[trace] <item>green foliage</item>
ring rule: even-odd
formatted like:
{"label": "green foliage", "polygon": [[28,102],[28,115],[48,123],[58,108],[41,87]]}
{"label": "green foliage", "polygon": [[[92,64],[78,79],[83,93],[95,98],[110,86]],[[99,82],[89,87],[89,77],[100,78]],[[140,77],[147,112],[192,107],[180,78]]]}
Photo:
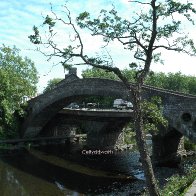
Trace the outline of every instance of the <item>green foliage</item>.
{"label": "green foliage", "polygon": [[[90,78],[90,77],[109,79],[114,80],[118,80],[118,77],[112,72],[107,71],[102,69],[97,68],[93,68],[91,69],[87,69],[82,72],[82,77],[85,78]],[[123,70],[122,71],[123,75],[131,82],[135,82],[135,78],[136,72],[135,70],[131,70],[125,69]]]}
{"label": "green foliage", "polygon": [[185,193],[184,192],[192,183],[196,178],[196,168],[192,168],[187,174],[183,176],[175,175],[171,177],[166,185],[161,192],[161,195],[164,196],[184,196]]}
{"label": "green foliage", "polygon": [[131,131],[128,129],[126,129],[124,133],[124,140],[125,144],[134,144],[132,145],[136,146],[135,133],[136,132]]}
{"label": "green foliage", "polygon": [[160,87],[166,89],[177,91],[185,93],[196,94],[196,78],[193,76],[188,76],[184,75],[180,72],[176,72],[178,73],[170,73],[166,74],[162,73],[155,73],[151,75],[147,78],[146,83],[147,84],[154,86]]}
{"label": "green foliage", "polygon": [[162,113],[161,98],[159,97],[152,97],[150,101],[148,101],[144,100],[142,103],[143,121],[144,123],[144,128],[146,132],[151,132],[149,133],[154,134],[158,132],[160,127],[160,126],[167,127],[168,123],[166,119],[163,117]]}
{"label": "green foliage", "polygon": [[41,44],[41,38],[40,37],[38,28],[35,26],[33,26],[33,30],[34,34],[29,36],[28,37],[32,43],[37,44]]}
{"label": "green foliage", "polygon": [[[158,73],[150,72],[145,82],[145,84],[151,85],[157,87],[163,88],[165,89],[177,91],[196,95],[196,77],[192,76],[188,76],[184,75],[180,72],[174,73],[170,73],[166,74],[161,72]],[[93,69],[87,69],[83,71],[82,76],[85,78],[91,77],[104,78],[116,80],[118,79],[116,75],[110,72],[95,68],[91,68]],[[130,82],[135,82],[135,80],[136,70],[134,69],[125,69],[121,71],[123,72],[123,74],[127,77]]]}
{"label": "green foliage", "polygon": [[[158,134],[159,130],[164,127],[166,128],[168,124],[167,120],[163,117],[162,112],[162,105],[161,98],[159,97],[152,97],[150,101],[146,101],[145,99],[142,103],[142,111],[143,117],[144,129],[146,134],[149,133],[153,135],[154,135]],[[125,131],[125,135],[127,136],[126,142],[128,143],[129,142],[128,139],[131,134],[132,137],[132,134],[130,130],[134,131],[134,126],[132,122],[130,122],[127,131]],[[130,142],[133,142],[133,138],[130,137]]]}
{"label": "green foliage", "polygon": [[101,78],[110,79],[117,80],[117,77],[114,73],[105,71],[106,70],[95,68],[91,68],[93,69],[86,69],[86,70],[82,72],[82,77],[84,78],[88,78],[92,77],[93,79],[93,77],[97,78]]}
{"label": "green foliage", "polygon": [[16,47],[11,48],[3,45],[0,49],[0,76],[1,80],[0,87],[0,109],[2,113],[0,120],[0,137],[10,137],[16,135],[17,124],[17,120],[16,116],[20,117],[24,114],[22,100],[24,96],[30,97],[35,95],[36,91],[36,85],[38,81],[37,72],[33,62],[27,58],[23,58],[19,55],[19,51]]}
{"label": "green foliage", "polygon": [[43,92],[44,93],[49,91],[53,89],[56,85],[58,83],[63,79],[61,78],[55,78],[50,80],[49,80],[46,87]]}
{"label": "green foliage", "polygon": [[42,23],[45,24],[49,25],[50,29],[51,28],[55,26],[55,23],[52,18],[47,15],[44,22]]}
{"label": "green foliage", "polygon": [[88,12],[83,12],[82,14],[81,12],[77,18],[78,21],[83,20],[86,18],[88,18],[89,14]]}
{"label": "green foliage", "polygon": [[196,151],[196,144],[195,144],[192,142],[187,138],[185,138],[184,141],[184,146],[185,150],[191,151],[189,150]]}

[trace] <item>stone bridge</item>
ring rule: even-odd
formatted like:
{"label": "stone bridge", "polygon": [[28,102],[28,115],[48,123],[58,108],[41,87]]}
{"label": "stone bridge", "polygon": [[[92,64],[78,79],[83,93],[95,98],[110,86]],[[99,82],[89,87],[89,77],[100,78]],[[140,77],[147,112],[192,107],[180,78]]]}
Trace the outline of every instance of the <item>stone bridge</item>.
{"label": "stone bridge", "polygon": [[[73,102],[81,102],[84,98],[92,96],[102,96],[106,97],[108,96],[116,98],[120,98],[131,101],[132,99],[126,89],[122,82],[113,80],[94,78],[79,79],[75,73],[71,73],[66,75],[65,79],[58,83],[54,89],[35,98],[29,101],[29,104],[27,110],[27,116],[22,126],[21,136],[24,138],[35,137],[39,135],[41,131],[54,116],[63,108]],[[143,88],[142,98],[149,100],[153,96],[160,96],[162,100],[164,117],[168,120],[169,126],[167,130],[162,130],[159,135],[160,136],[154,138],[155,149],[157,156],[164,156],[176,152],[179,148],[181,142],[182,134],[194,142],[196,142],[196,96],[186,94],[168,90],[161,89],[150,86],[144,85]]]}
{"label": "stone bridge", "polygon": [[71,136],[73,131],[80,130],[87,134],[87,144],[88,148],[93,149],[110,149],[115,146],[119,136],[123,129],[133,117],[133,110],[108,110],[96,109],[98,110],[92,109],[72,109],[64,108],[51,120],[47,124],[40,133],[40,136],[44,137],[49,136],[58,136],[62,135]]}

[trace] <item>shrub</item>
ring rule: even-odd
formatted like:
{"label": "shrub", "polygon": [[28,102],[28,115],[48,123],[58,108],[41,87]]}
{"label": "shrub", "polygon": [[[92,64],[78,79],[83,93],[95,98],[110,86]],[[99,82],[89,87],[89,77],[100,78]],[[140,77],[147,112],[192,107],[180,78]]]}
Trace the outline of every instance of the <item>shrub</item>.
{"label": "shrub", "polygon": [[161,195],[164,196],[183,196],[188,187],[190,186],[195,179],[196,177],[196,167],[193,168],[187,172],[187,174],[182,176],[178,175],[175,175],[170,178],[168,182],[165,186],[161,192]]}

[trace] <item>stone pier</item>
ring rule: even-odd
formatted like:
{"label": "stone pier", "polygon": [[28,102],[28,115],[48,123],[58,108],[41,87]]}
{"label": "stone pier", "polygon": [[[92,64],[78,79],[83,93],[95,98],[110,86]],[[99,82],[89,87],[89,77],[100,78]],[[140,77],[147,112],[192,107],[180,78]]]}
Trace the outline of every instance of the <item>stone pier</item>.
{"label": "stone pier", "polygon": [[152,144],[153,148],[152,153],[152,158],[155,165],[164,166],[175,166],[180,163],[181,160],[183,155],[185,154],[184,145],[184,138],[182,134],[174,129],[172,130],[170,130],[165,136],[159,135],[153,136],[152,139]]}
{"label": "stone pier", "polygon": [[87,135],[87,148],[92,149],[109,150],[113,150],[115,147],[120,134],[121,133],[123,128],[127,123],[126,121],[113,121],[109,122],[87,122],[86,125],[86,129],[88,130]]}

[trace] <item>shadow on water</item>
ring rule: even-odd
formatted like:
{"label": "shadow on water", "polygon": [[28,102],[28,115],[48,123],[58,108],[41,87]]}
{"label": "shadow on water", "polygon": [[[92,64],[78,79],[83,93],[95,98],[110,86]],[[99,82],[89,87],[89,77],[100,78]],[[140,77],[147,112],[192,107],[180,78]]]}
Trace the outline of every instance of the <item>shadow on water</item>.
{"label": "shadow on water", "polygon": [[115,152],[113,151],[114,154],[101,155],[86,155],[82,154],[82,146],[78,147],[78,145],[73,145],[68,149],[63,145],[51,145],[47,146],[43,146],[38,150],[43,152],[44,153],[58,157],[75,162],[87,167],[100,170],[108,171],[116,173],[122,173],[126,175],[130,175],[133,176],[134,174],[134,170],[139,168],[142,169],[139,165],[139,154],[135,152]]}
{"label": "shadow on water", "polygon": [[[132,180],[128,180],[116,179],[99,176],[93,176],[83,173],[78,172],[66,168],[66,159],[63,168],[62,164],[63,160],[61,160],[61,164],[59,164],[58,159],[61,153],[56,155],[58,158],[56,159],[50,156],[55,154],[55,150],[50,154],[42,149],[41,151],[42,155],[36,156],[36,153],[32,153],[31,151],[25,150],[14,155],[8,156],[2,156],[0,159],[0,167],[1,173],[0,188],[2,188],[1,181],[5,181],[6,176],[10,184],[10,175],[9,171],[13,173],[12,178],[15,178],[16,184],[22,184],[21,186],[25,187],[26,194],[21,193],[17,195],[78,195],[83,194],[91,195],[101,194],[116,195],[120,194],[125,191],[124,195],[137,195],[137,193],[131,194],[131,190],[135,185]],[[49,156],[49,160],[44,160],[45,156]],[[39,186],[42,186],[43,191],[39,190]],[[3,178],[2,174],[3,170],[5,174],[6,173]],[[6,196],[12,196],[9,194],[3,194]],[[84,165],[85,161],[80,162]],[[127,190],[122,190],[126,187]],[[53,159],[53,161],[47,161]],[[101,161],[99,160],[96,164]],[[15,170],[12,169],[15,168]]]}

